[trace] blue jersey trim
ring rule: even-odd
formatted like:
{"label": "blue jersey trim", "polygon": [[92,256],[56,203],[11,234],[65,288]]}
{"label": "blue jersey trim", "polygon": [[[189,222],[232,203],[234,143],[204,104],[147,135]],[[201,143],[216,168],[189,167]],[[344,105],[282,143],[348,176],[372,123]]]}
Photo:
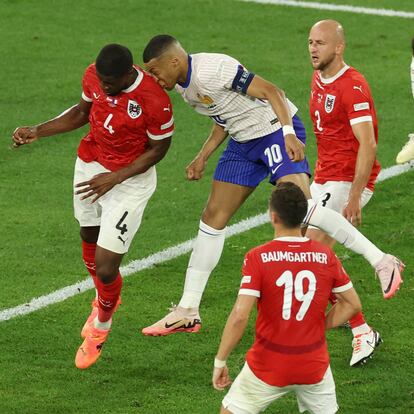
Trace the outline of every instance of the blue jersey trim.
{"label": "blue jersey trim", "polygon": [[192,59],[191,55],[188,55],[188,69],[186,79],[184,83],[178,83],[181,87],[186,88],[189,86],[191,78],[192,70]]}
{"label": "blue jersey trim", "polygon": [[241,64],[240,66],[239,64],[237,73],[232,83],[231,89],[232,89],[237,92],[241,93],[246,94],[249,86],[255,75],[254,73],[247,71]]}

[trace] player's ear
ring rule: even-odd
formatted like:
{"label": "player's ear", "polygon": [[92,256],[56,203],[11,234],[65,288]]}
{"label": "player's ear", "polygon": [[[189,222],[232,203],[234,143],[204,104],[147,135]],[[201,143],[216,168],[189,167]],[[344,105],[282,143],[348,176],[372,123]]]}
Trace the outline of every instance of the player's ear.
{"label": "player's ear", "polygon": [[335,49],[337,55],[342,55],[344,52],[345,47],[345,43],[343,42],[339,42],[336,47],[336,51]]}
{"label": "player's ear", "polygon": [[269,210],[269,214],[271,223],[274,224],[278,223],[279,222],[279,218],[276,212],[275,212],[271,210]]}

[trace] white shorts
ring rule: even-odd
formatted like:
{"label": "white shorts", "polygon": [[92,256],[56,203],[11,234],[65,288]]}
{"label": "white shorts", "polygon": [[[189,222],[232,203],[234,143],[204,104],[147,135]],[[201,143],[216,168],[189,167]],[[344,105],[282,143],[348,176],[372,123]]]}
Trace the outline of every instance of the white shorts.
{"label": "white shorts", "polygon": [[84,194],[75,195],[76,189],[75,184],[89,180],[95,175],[109,171],[96,161],[87,163],[77,158],[75,165],[74,180],[74,214],[81,227],[101,226],[97,244],[102,247],[113,252],[121,254],[126,253],[140,225],[145,207],[156,187],[156,170],[154,166],[145,172],[130,178],[115,186],[108,192],[98,199],[95,203],[91,203],[91,199],[80,200]]}
{"label": "white shorts", "polygon": [[[336,211],[342,215],[343,210],[347,203],[352,183],[347,181],[329,181],[323,184],[312,183],[310,187],[312,199],[323,206]],[[360,202],[362,208],[368,203],[374,193],[366,187],[362,193]]]}
{"label": "white shorts", "polygon": [[229,391],[223,400],[222,405],[234,414],[256,414],[264,411],[273,402],[284,395],[290,392],[295,392],[297,399],[300,412],[308,411],[313,414],[333,414],[337,412],[338,408],[336,398],[335,385],[330,367],[327,370],[322,381],[316,384],[306,385],[292,385],[284,387],[271,386],[257,378],[251,370],[246,362],[242,370],[233,383]]}

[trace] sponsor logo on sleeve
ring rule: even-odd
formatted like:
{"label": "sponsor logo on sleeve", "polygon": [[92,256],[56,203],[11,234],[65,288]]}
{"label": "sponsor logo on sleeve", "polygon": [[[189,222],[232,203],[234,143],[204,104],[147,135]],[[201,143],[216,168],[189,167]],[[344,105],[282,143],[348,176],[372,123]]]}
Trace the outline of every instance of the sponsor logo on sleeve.
{"label": "sponsor logo on sleeve", "polygon": [[364,102],[362,103],[354,104],[353,107],[354,107],[354,111],[369,110],[370,108],[370,107],[368,102]]}
{"label": "sponsor logo on sleeve", "polygon": [[243,276],[241,281],[241,285],[250,283],[251,281],[251,276]]}

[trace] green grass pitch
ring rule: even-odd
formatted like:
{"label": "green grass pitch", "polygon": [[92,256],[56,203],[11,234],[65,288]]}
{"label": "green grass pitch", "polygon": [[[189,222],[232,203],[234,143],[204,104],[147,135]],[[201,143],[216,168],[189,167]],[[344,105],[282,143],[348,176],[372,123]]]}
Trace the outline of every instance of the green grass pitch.
{"label": "green grass pitch", "polygon": [[[239,59],[247,68],[278,84],[297,105],[308,132],[307,154],[313,166],[315,159],[315,145],[308,111],[311,71],[307,49],[308,29],[317,20],[334,17],[344,24],[348,46],[345,60],[363,73],[371,84],[380,124],[379,160],[384,168],[392,165],[409,132],[414,132],[413,112],[414,106],[409,84],[410,44],[414,31],[413,19],[396,18],[218,0],[87,1],[49,0],[4,0],[0,2],[1,39],[0,152],[1,271],[0,310],[16,306],[85,278],[77,224],[72,215],[72,175],[77,145],[85,130],[46,139],[18,150],[10,150],[10,136],[14,128],[46,120],[79,101],[83,71],[104,44],[117,41],[130,47],[139,65],[144,44],[156,33],[169,33],[177,37],[189,52],[209,51],[227,53]],[[218,412],[222,395],[210,386],[212,363],[225,320],[236,296],[242,259],[248,249],[273,237],[269,224],[227,239],[222,260],[211,278],[202,305],[203,327],[199,334],[151,338],[142,337],[139,330],[164,315],[170,302],[180,299],[188,254],[126,278],[123,293],[123,303],[114,319],[113,330],[98,363],[85,372],[75,369],[74,354],[81,342],[79,332],[89,312],[91,291],[31,314],[0,323],[0,414],[155,414],[180,413],[208,414]],[[351,352],[351,332],[342,328],[327,334],[339,403],[343,413],[414,413],[413,322],[414,171],[379,184],[372,200],[364,211],[362,231],[382,248],[402,257],[406,263],[405,282],[397,297],[384,302],[370,266],[363,259],[342,248],[337,249],[361,297],[368,322],[382,333],[384,342],[366,366],[352,370],[348,365]],[[208,134],[211,121],[196,114],[172,92],[176,130],[171,151],[158,167],[158,188],[148,207],[140,230],[124,262],[137,259],[194,237],[203,205],[207,198],[218,153],[210,160],[205,177],[199,182],[186,182],[184,171]],[[231,223],[264,212],[271,187],[264,182],[235,217]],[[335,0],[331,3],[414,11],[412,0]],[[253,339],[253,322],[228,362],[234,378],[242,364],[245,352]],[[267,412],[283,414],[298,412],[292,395],[273,404]]]}

